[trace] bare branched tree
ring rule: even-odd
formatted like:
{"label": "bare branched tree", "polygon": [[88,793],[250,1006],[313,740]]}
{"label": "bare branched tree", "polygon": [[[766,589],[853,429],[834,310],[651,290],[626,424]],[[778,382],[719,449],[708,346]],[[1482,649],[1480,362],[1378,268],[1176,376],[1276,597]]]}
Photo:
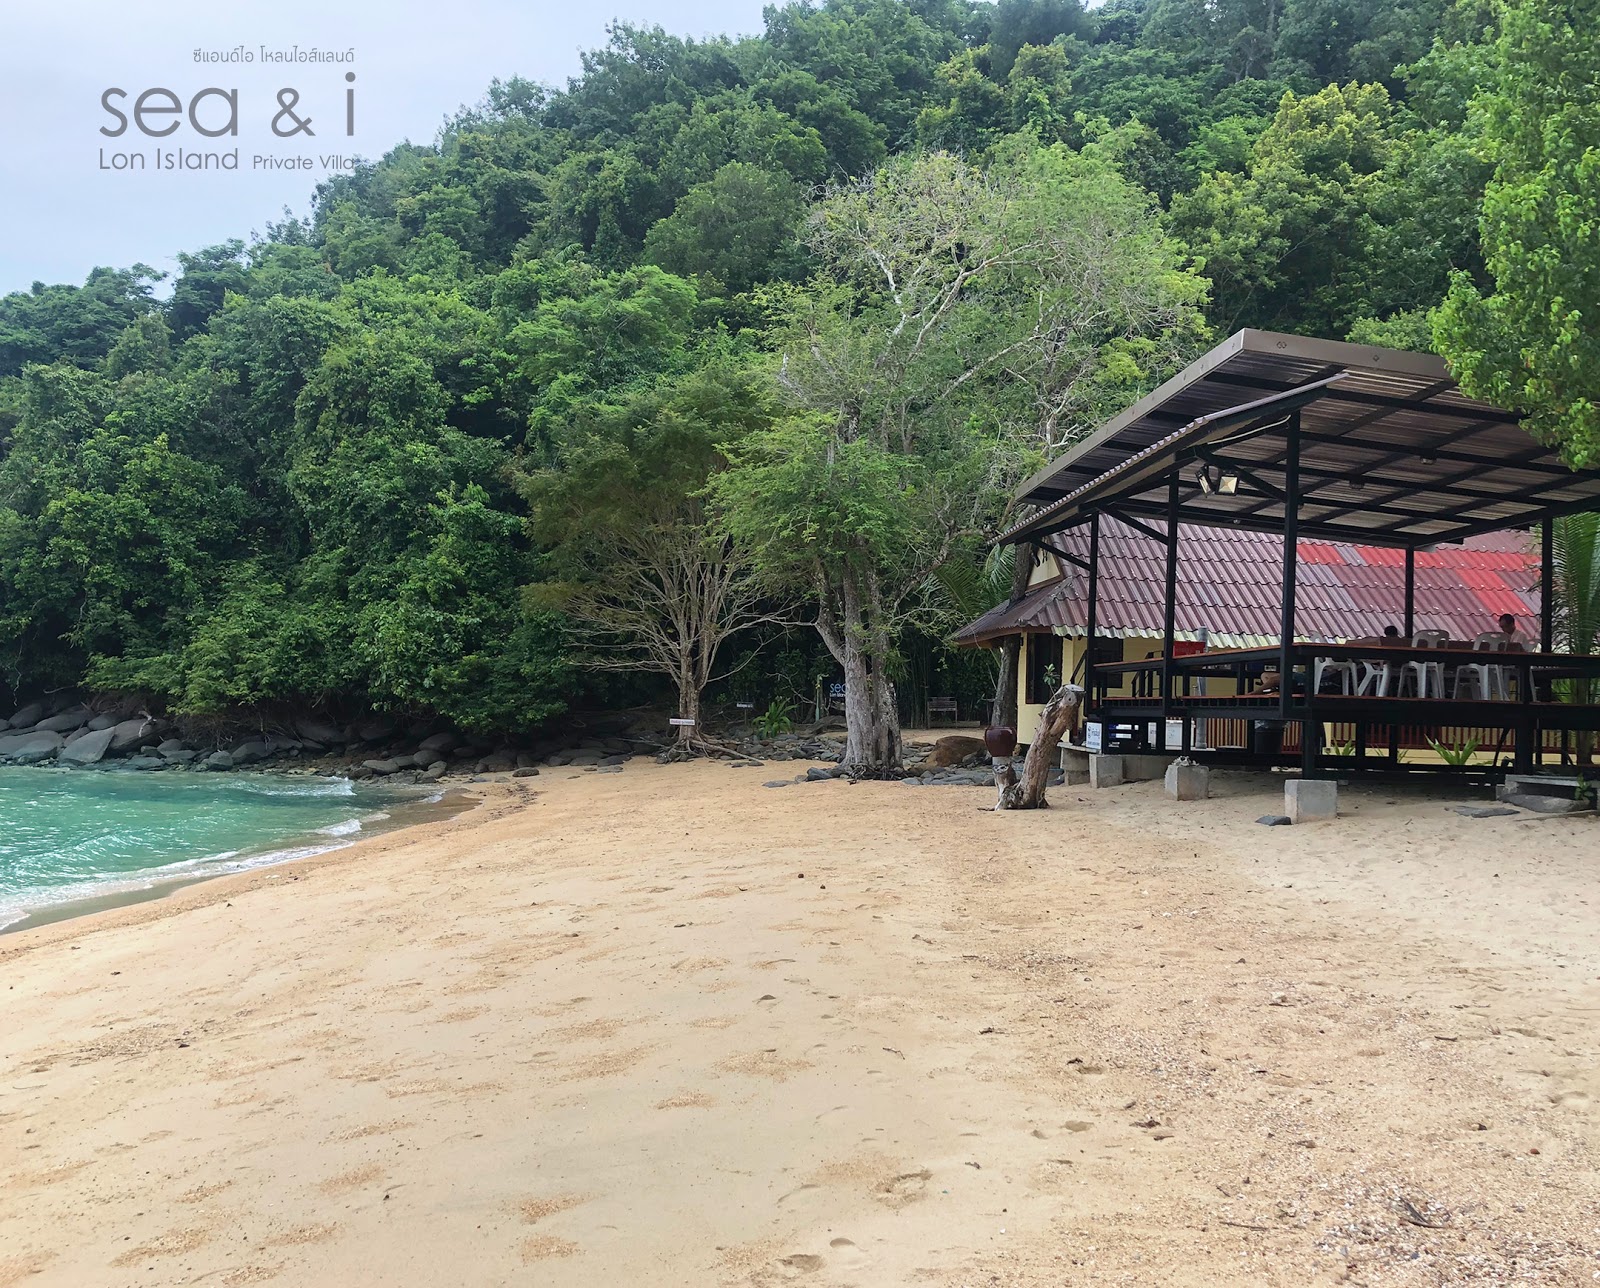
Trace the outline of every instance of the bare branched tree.
{"label": "bare branched tree", "polygon": [[581,558],[581,579],[560,587],[560,604],[574,625],[582,647],[580,662],[595,669],[654,672],[669,676],[676,687],[678,718],[696,722],[677,726],[676,748],[684,753],[722,750],[701,728],[701,695],[710,684],[739,670],[754,654],[718,669],[722,646],[736,633],[764,624],[792,624],[745,554],[707,526],[697,504],[637,516],[636,522],[614,523],[591,535]]}

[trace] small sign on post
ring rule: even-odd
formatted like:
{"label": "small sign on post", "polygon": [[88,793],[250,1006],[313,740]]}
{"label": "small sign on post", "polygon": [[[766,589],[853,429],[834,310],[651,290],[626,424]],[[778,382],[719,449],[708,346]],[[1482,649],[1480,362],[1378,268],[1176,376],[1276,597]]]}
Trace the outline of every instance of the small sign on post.
{"label": "small sign on post", "polygon": [[753,702],[738,702],[735,704],[737,709],[742,710],[753,710],[755,705]]}
{"label": "small sign on post", "polygon": [[678,718],[669,718],[669,725],[676,726],[692,727],[698,722],[693,718]]}
{"label": "small sign on post", "polygon": [[1086,750],[1097,753],[1102,751],[1103,743],[1103,725],[1097,721],[1085,722],[1083,733],[1083,744]]}

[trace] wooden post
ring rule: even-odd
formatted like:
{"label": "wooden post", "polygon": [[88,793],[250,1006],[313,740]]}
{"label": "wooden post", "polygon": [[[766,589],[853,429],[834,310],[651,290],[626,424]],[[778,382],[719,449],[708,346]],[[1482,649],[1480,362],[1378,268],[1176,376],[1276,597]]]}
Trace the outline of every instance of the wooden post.
{"label": "wooden post", "polygon": [[1097,630],[1097,604],[1100,515],[1096,512],[1090,516],[1089,548],[1087,578],[1086,646],[1083,684],[1086,707],[1095,705],[1095,677],[1093,669],[1095,661]]}
{"label": "wooden post", "polygon": [[1554,539],[1553,518],[1547,516],[1541,524],[1540,633],[1541,644],[1540,651],[1547,654],[1555,651],[1553,639],[1554,589]]}
{"label": "wooden post", "polygon": [[1177,567],[1180,468],[1175,465],[1169,479],[1167,513],[1167,537],[1164,593],[1165,597],[1164,612],[1163,659],[1161,674],[1161,721],[1158,733],[1158,748],[1163,751],[1167,750],[1167,718],[1170,714],[1173,694],[1173,664],[1175,633],[1175,606]]}
{"label": "wooden post", "polygon": [[1405,550],[1404,579],[1404,623],[1403,634],[1408,645],[1415,633],[1415,547],[1408,545]]}
{"label": "wooden post", "polygon": [[1282,560],[1282,585],[1283,597],[1280,619],[1280,700],[1279,707],[1280,717],[1287,720],[1291,709],[1293,644],[1295,627],[1299,489],[1300,411],[1296,410],[1290,413],[1286,435],[1284,525]]}

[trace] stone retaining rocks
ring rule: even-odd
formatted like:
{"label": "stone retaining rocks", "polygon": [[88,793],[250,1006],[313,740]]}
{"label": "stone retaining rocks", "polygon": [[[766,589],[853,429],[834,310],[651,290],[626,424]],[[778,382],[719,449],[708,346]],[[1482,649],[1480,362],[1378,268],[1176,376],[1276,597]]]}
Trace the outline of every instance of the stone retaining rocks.
{"label": "stone retaining rocks", "polygon": [[7,745],[0,749],[0,753],[19,763],[35,763],[54,757],[64,745],[64,740],[60,733],[53,731],[36,731],[21,735],[14,740],[6,739]]}
{"label": "stone retaining rocks", "polygon": [[207,770],[228,770],[234,767],[233,757],[226,751],[218,750],[205,758],[202,764]]}
{"label": "stone retaining rocks", "polygon": [[66,733],[81,727],[92,718],[92,714],[86,708],[77,708],[39,721],[34,730],[38,732],[51,732]]}
{"label": "stone retaining rocks", "polygon": [[9,724],[13,729],[24,730],[30,729],[40,721],[45,715],[45,708],[42,703],[34,702],[26,705],[18,710],[10,717]]}
{"label": "stone retaining rocks", "polygon": [[101,760],[112,742],[113,729],[107,728],[97,731],[88,732],[74,740],[60,751],[58,761],[80,765],[91,765]]}
{"label": "stone retaining rocks", "polygon": [[147,741],[153,740],[160,731],[155,721],[144,717],[139,717],[119,722],[113,728],[113,736],[109,749],[110,754],[117,754],[142,745]]}
{"label": "stone retaining rocks", "polygon": [[151,771],[166,768],[166,763],[161,757],[143,756],[138,756],[129,759],[123,763],[128,770],[143,771]]}
{"label": "stone retaining rocks", "polygon": [[325,721],[312,717],[298,718],[294,723],[294,728],[302,739],[328,745],[345,741],[341,730]]}

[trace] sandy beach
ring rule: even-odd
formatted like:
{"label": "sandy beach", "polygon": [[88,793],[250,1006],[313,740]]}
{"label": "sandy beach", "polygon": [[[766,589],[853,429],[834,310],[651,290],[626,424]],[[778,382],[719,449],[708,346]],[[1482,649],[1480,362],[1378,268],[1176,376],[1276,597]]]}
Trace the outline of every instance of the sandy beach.
{"label": "sandy beach", "polygon": [[1254,824],[1282,798],[1261,780],[1228,780],[1210,802],[1173,804],[1155,786],[1054,790],[1049,812],[990,814],[991,790],[835,782],[764,789],[774,770],[633,762],[620,777],[563,770],[481,787],[476,810],[297,862],[0,939],[5,1024],[0,1031],[0,1285],[524,1285],[1591,1284],[1600,1273],[1600,826],[1588,819],[1462,818],[1443,796],[1347,788],[1338,822],[1282,830]]}

